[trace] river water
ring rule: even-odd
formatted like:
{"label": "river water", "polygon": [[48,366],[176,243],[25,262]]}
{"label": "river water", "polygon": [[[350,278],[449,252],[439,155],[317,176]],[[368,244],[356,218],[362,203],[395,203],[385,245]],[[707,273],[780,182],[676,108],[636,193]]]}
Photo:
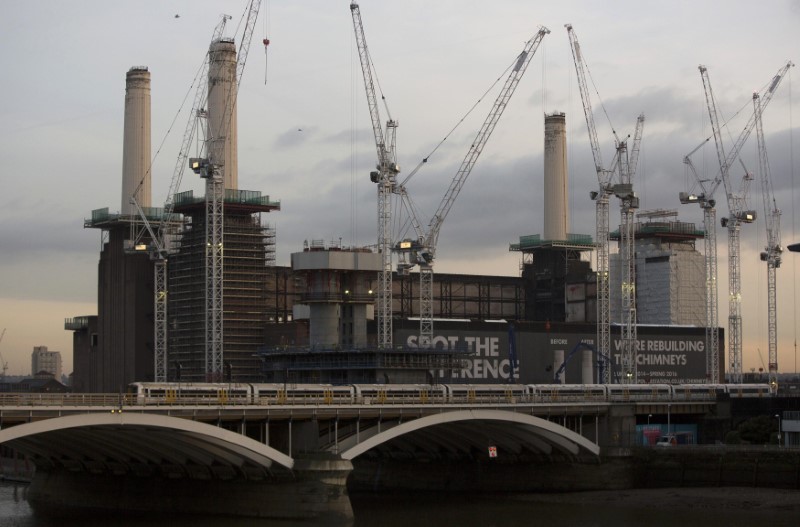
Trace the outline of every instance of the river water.
{"label": "river water", "polygon": [[[800,491],[769,491],[761,489],[715,489],[713,497],[701,489],[664,489],[660,491],[623,491],[618,494],[609,493],[587,500],[580,494],[569,495],[457,496],[391,495],[387,496],[357,495],[352,497],[355,513],[354,522],[345,525],[356,527],[513,527],[517,526],[578,527],[612,526],[687,527],[698,525],[705,527],[746,527],[760,525],[772,527],[795,527],[800,525]],[[0,527],[266,527],[289,527],[331,525],[323,522],[301,522],[221,517],[177,516],[168,517],[136,516],[120,513],[62,517],[44,517],[33,512],[26,501],[27,485],[0,481]]]}

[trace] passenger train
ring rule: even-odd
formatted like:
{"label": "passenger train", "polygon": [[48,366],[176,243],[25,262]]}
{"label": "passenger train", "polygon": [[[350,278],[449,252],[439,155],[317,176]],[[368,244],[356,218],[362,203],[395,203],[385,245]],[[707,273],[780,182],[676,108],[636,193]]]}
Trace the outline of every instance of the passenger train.
{"label": "passenger train", "polygon": [[138,382],[130,384],[128,396],[132,403],[144,405],[171,404],[289,405],[294,404],[427,404],[516,403],[601,402],[695,401],[714,400],[725,393],[732,398],[766,397],[770,395],[769,384],[689,384],[681,385],[659,384],[612,385],[592,384],[437,384],[433,385],[413,384],[355,384],[351,385],[272,383],[175,383]]}

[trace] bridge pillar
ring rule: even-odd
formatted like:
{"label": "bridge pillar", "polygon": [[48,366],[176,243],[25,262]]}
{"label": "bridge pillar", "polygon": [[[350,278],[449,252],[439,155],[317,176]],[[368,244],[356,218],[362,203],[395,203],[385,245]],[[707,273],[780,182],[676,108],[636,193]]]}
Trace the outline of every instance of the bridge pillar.
{"label": "bridge pillar", "polygon": [[347,479],[353,469],[351,461],[342,459],[339,455],[324,453],[314,453],[295,458],[294,471],[298,480],[297,501],[300,506],[310,511],[314,517],[334,517],[351,518],[353,513],[346,486]]}
{"label": "bridge pillar", "polygon": [[606,448],[626,448],[634,446],[636,425],[636,416],[635,411],[637,407],[633,404],[615,404],[610,406],[606,420],[605,433],[601,433],[600,442],[600,446]]}

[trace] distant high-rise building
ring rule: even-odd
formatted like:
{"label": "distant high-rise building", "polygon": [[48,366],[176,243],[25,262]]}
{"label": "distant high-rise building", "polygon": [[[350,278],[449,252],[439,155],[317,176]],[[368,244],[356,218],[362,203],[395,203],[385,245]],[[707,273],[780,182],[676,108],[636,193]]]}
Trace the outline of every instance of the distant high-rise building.
{"label": "distant high-rise building", "polygon": [[35,346],[32,353],[31,368],[31,375],[35,375],[41,372],[46,372],[52,374],[56,380],[61,381],[62,373],[62,362],[61,353],[57,351],[49,351],[47,346]]}
{"label": "distant high-rise building", "polygon": [[[705,257],[695,249],[695,241],[703,238],[703,231],[696,228],[695,224],[678,221],[676,211],[659,211],[639,212],[638,217],[649,221],[637,221],[634,227],[636,274],[637,278],[636,301],[638,323],[643,324],[704,326],[706,322],[705,297]],[[621,271],[619,254],[612,254],[609,261],[611,318],[612,322],[621,322],[621,302],[620,281]],[[619,230],[610,234],[612,239],[619,239]]]}

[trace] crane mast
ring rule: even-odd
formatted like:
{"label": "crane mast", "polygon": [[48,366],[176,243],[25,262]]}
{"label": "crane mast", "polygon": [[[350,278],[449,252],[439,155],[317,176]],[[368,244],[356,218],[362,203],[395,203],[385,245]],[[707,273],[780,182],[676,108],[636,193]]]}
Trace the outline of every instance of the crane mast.
{"label": "crane mast", "polygon": [[[433,268],[437,243],[441,227],[504,111],[526,69],[544,37],[550,30],[545,27],[540,27],[539,31],[529,40],[517,58],[508,76],[489,113],[477,134],[430,222],[426,232],[422,233],[417,242],[400,242],[399,250],[413,253],[413,260],[420,266],[420,327],[419,344],[420,348],[431,348],[433,338]],[[419,224],[413,211],[413,207],[408,206],[415,228],[419,229]]]}
{"label": "crane mast", "polygon": [[778,384],[777,380],[778,364],[777,341],[777,326],[776,271],[781,265],[783,248],[781,243],[780,226],[780,220],[781,212],[775,200],[763,129],[761,104],[759,95],[755,92],[753,96],[754,111],[756,118],[756,133],[758,145],[760,178],[766,223],[767,243],[764,251],[759,256],[767,265],[768,343],[768,377],[772,394],[777,393]]}
{"label": "crane mast", "polygon": [[373,68],[367,45],[359,5],[352,1],[350,8],[362,72],[378,158],[377,171],[370,173],[371,180],[377,184],[378,222],[377,245],[381,258],[381,269],[378,275],[378,285],[376,299],[376,314],[378,333],[378,348],[389,350],[392,346],[392,245],[391,233],[392,215],[391,203],[392,195],[397,189],[397,176],[399,168],[396,162],[396,152],[395,145],[397,122],[391,119],[390,114],[386,124],[386,134],[382,128],[379,104],[373,77]]}
{"label": "crane mast", "polygon": [[207,380],[217,382],[222,381],[224,366],[224,199],[225,194],[224,161],[231,161],[218,159],[225,150],[223,143],[227,141],[232,128],[237,96],[261,2],[261,0],[251,0],[248,5],[246,18],[237,55],[237,64],[232,72],[225,71],[225,66],[219,66],[218,76],[222,77],[233,76],[230,80],[232,88],[227,95],[222,115],[222,129],[216,131],[219,135],[215,137],[213,127],[209,127],[209,134],[205,147],[209,159],[199,159],[200,166],[192,162],[192,169],[206,180],[206,281],[205,368]]}
{"label": "crane mast", "polygon": [[[610,305],[609,262],[609,197],[611,192],[609,186],[612,173],[604,168],[591,105],[591,101],[586,80],[585,66],[578,41],[571,24],[564,24],[567,30],[577,75],[579,88],[593,156],[599,188],[591,194],[596,203],[596,251],[597,311],[597,340],[598,352],[603,356],[610,356]],[[604,369],[603,383],[611,383],[611,367]]]}
{"label": "crane mast", "polygon": [[[620,250],[621,254],[621,307],[623,320],[621,365],[624,373],[619,382],[634,383],[638,381],[636,362],[636,346],[637,334],[636,323],[635,250],[634,235],[635,211],[638,207],[638,199],[633,191],[632,180],[638,161],[644,121],[644,114],[638,116],[632,150],[628,152],[627,139],[621,142],[613,128],[616,150],[610,168],[604,166],[596,130],[586,76],[587,69],[577,37],[571,24],[564,24],[567,30],[576,71],[598,182],[598,190],[589,193],[596,205],[596,248],[597,314],[597,349],[600,356],[611,356],[610,322],[611,318],[610,298],[609,243],[609,199],[612,194],[621,200]],[[603,383],[611,383],[611,367],[603,371]],[[619,172],[619,184],[612,184],[613,175]]]}
{"label": "crane mast", "polygon": [[684,157],[683,162],[705,192],[698,194],[693,194],[686,192],[679,192],[679,199],[682,204],[698,203],[703,211],[704,225],[704,251],[706,303],[705,307],[706,321],[705,335],[706,351],[706,375],[708,382],[714,384],[719,383],[719,343],[718,320],[718,294],[716,265],[717,266],[716,222],[715,199],[706,197],[705,181],[699,175],[690,157],[710,140],[710,136]]}
{"label": "crane mast", "polygon": [[742,347],[740,255],[740,228],[741,224],[736,213],[743,196],[735,196],[729,180],[728,173],[730,165],[725,154],[715,101],[708,76],[707,68],[700,66],[700,71],[702,79],[720,167],[721,180],[724,184],[729,206],[730,218],[722,218],[722,225],[728,229],[728,275],[729,297],[728,336],[730,353],[729,366],[733,382],[740,383],[742,370],[741,359]]}
{"label": "crane mast", "polygon": [[612,187],[614,193],[620,200],[621,221],[620,225],[621,279],[622,336],[621,341],[623,382],[638,383],[638,374],[636,356],[637,328],[635,238],[634,228],[635,224],[635,212],[640,202],[633,191],[632,180],[637,166],[644,121],[644,115],[640,114],[637,120],[633,146],[629,156],[627,149],[627,141],[619,142],[617,150],[620,183]]}
{"label": "crane mast", "polygon": [[[752,175],[745,173],[738,191],[734,190],[729,176],[730,167],[738,157],[741,149],[755,126],[756,112],[750,117],[731,150],[726,155],[722,139],[716,103],[706,67],[700,64],[699,69],[703,84],[720,170],[717,176],[711,184],[709,191],[705,192],[705,199],[713,199],[713,193],[720,184],[724,186],[728,203],[729,216],[721,220],[722,226],[727,228],[728,232],[729,312],[728,323],[728,335],[730,346],[729,368],[732,381],[736,383],[742,383],[742,349],[740,231],[742,223],[752,223],[756,218],[756,212],[747,208],[748,193]],[[792,63],[788,62],[773,78],[760,98],[762,111],[770,101]]]}

